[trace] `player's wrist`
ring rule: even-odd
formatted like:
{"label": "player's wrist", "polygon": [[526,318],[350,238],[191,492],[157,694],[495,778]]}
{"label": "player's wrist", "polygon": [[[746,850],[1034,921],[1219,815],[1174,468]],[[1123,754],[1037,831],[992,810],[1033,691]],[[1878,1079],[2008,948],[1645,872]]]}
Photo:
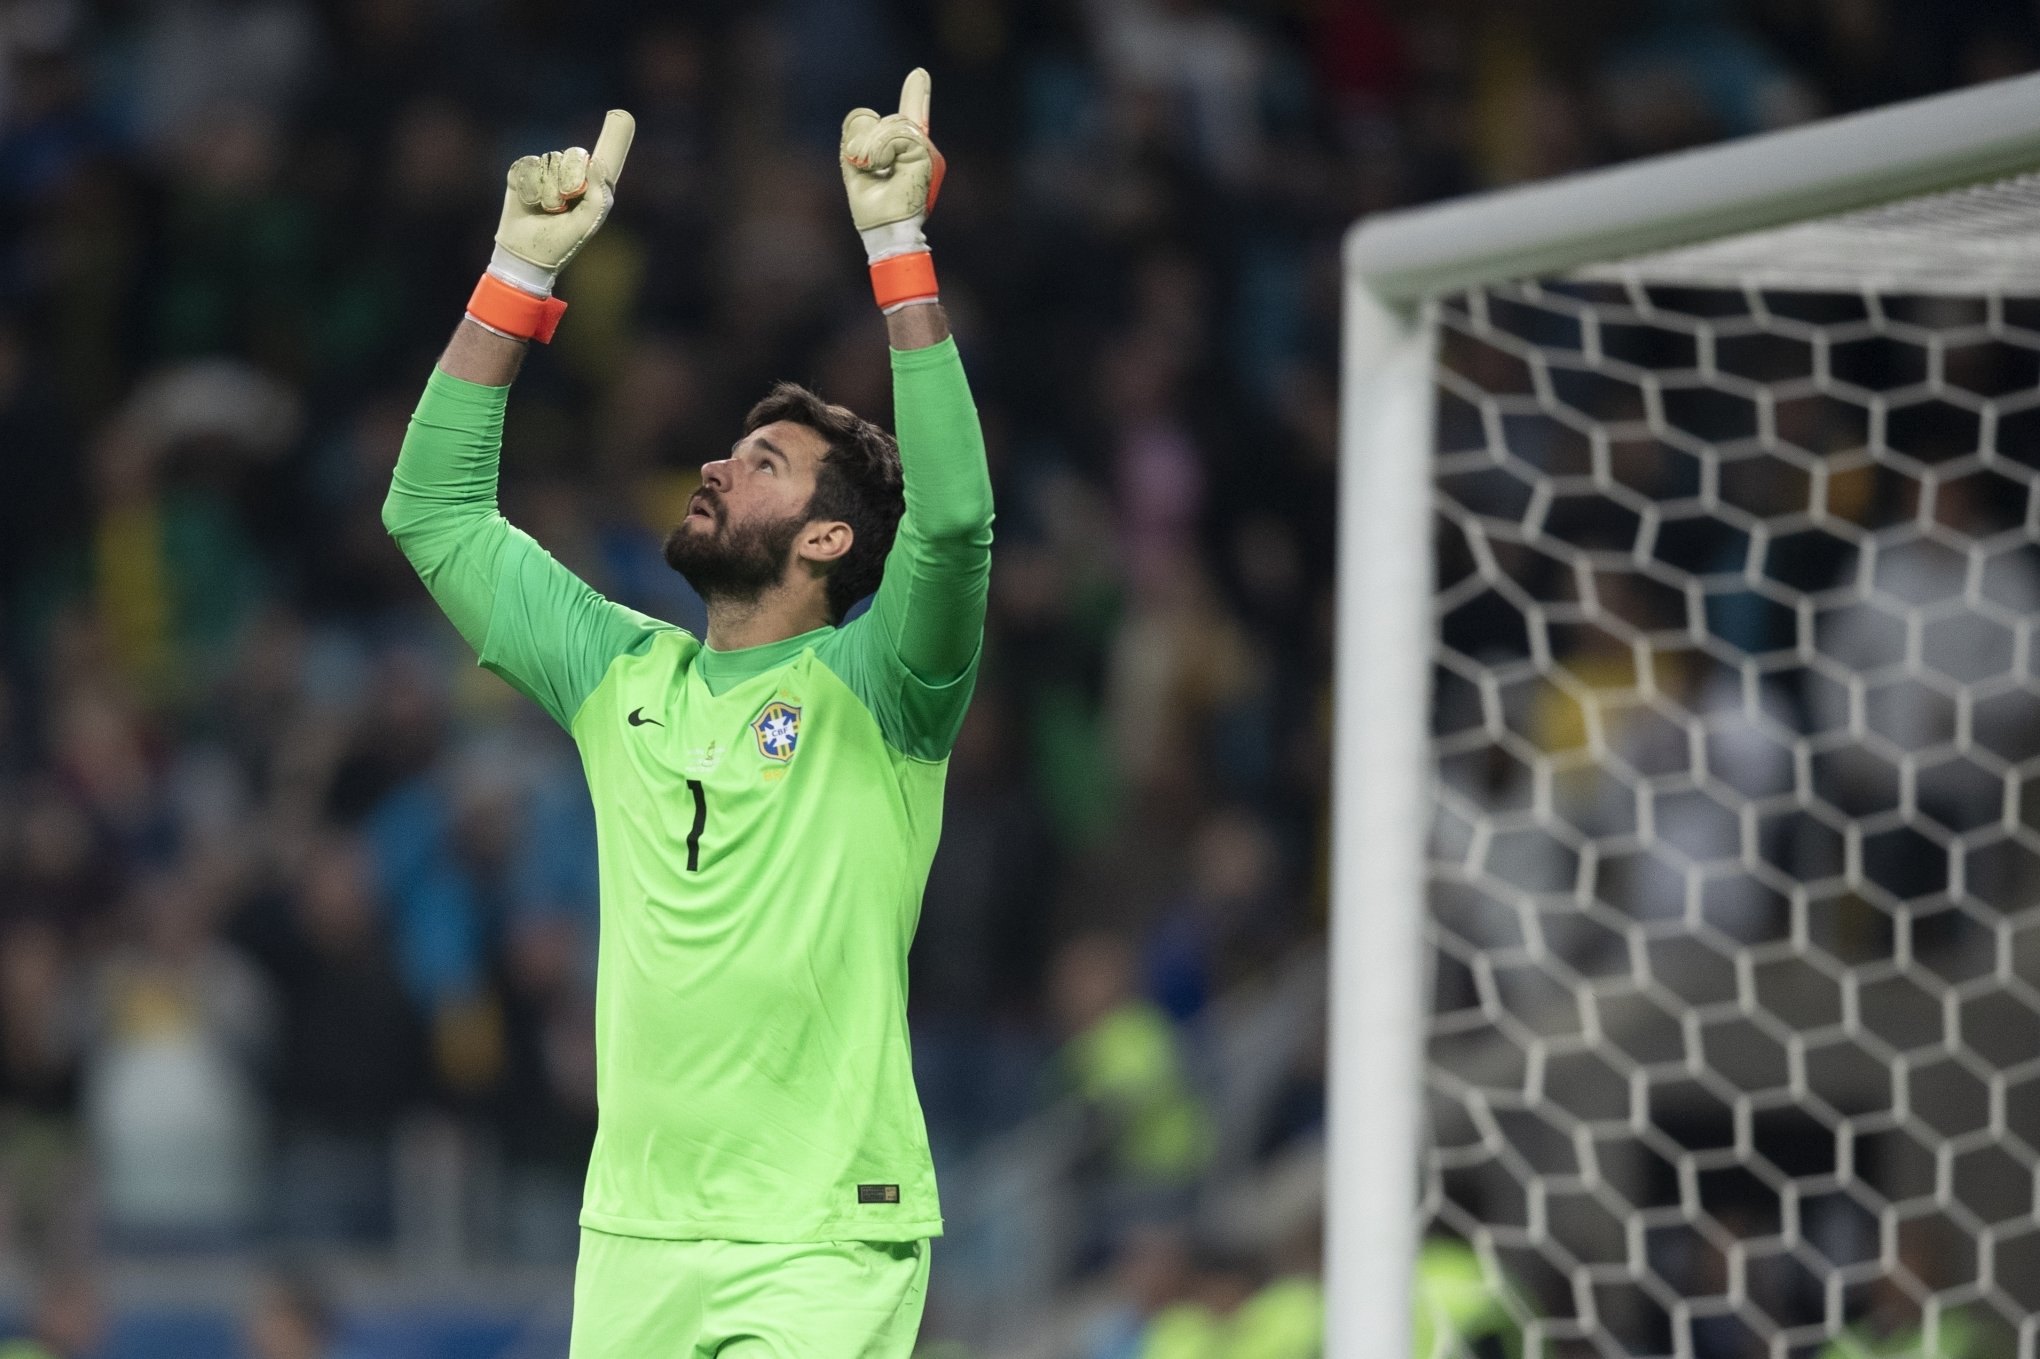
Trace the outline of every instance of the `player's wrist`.
{"label": "player's wrist", "polygon": [[870,274],[874,297],[881,311],[889,315],[905,307],[939,302],[939,290],[930,252],[923,250],[888,257],[871,265]]}
{"label": "player's wrist", "polygon": [[499,244],[495,247],[486,272],[507,284],[539,298],[551,298],[558,276],[558,269],[538,264],[518,255]]}
{"label": "player's wrist", "polygon": [[466,318],[487,330],[508,339],[549,343],[568,304],[555,297],[538,295],[504,280],[493,267],[483,273],[467,304]]}
{"label": "player's wrist", "polygon": [[859,230],[865,246],[875,300],[883,313],[890,314],[904,307],[936,303],[940,299],[931,255],[922,228],[926,215],[918,214],[905,219]]}
{"label": "player's wrist", "polygon": [[917,214],[907,218],[860,230],[859,235],[865,246],[868,264],[875,265],[886,259],[905,254],[928,252],[929,247],[923,231],[926,214]]}
{"label": "player's wrist", "polygon": [[500,244],[496,244],[489,263],[468,304],[467,319],[496,335],[513,341],[549,343],[567,304],[552,294],[560,270],[531,261]]}
{"label": "player's wrist", "polygon": [[509,333],[499,329],[480,319],[471,312],[464,317],[466,322],[496,337],[524,346],[529,346],[529,337]]}

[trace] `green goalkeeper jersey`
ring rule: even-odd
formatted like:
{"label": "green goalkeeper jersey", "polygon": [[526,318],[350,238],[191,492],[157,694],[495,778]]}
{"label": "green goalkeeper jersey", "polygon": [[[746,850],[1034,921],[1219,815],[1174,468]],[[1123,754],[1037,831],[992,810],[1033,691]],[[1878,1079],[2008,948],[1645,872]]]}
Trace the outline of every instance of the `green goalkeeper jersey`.
{"label": "green goalkeeper jersey", "polygon": [[930,1152],[913,1082],[905,1010],[907,956],[938,834],[947,760],[975,680],[989,573],[991,498],[981,434],[954,343],[892,354],[906,509],[870,611],[849,624],[731,653],[601,597],[496,512],[496,475],[507,389],[478,386],[434,372],[405,442],[383,517],[434,596],[487,667],[542,705],[575,738],[594,800],[600,866],[601,930],[596,1000],[599,1119],[580,1222],[624,1235],[779,1242],[918,1239],[941,1233]]}

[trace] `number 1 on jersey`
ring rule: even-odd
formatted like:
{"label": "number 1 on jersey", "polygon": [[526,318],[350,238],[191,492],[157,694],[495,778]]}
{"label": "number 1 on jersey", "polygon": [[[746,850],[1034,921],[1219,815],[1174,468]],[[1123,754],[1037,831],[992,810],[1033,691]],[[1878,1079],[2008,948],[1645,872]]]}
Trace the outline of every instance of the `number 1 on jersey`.
{"label": "number 1 on jersey", "polygon": [[694,802],[694,816],[691,830],[686,840],[687,858],[687,872],[699,871],[699,841],[706,824],[707,810],[704,786],[699,780],[687,779],[687,785],[692,794]]}

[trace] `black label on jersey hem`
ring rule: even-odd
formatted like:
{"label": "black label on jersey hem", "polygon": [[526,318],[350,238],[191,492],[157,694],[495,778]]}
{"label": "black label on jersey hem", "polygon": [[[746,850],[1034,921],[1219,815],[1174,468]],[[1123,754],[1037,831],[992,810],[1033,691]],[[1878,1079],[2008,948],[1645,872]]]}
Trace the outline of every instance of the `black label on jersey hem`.
{"label": "black label on jersey hem", "polygon": [[900,1200],[900,1190],[898,1184],[860,1184],[857,1191],[859,1204],[898,1204]]}

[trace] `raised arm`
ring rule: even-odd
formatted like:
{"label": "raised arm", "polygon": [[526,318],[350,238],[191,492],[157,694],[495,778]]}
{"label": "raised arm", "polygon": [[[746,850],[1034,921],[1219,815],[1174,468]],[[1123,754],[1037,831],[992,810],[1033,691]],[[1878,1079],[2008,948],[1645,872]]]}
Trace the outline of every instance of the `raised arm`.
{"label": "raised arm", "polygon": [[[943,323],[939,340],[913,347],[900,343],[904,327],[897,314],[891,318],[896,433],[900,447],[905,508],[870,615],[871,625],[881,632],[918,683],[933,687],[949,686],[974,666],[981,641],[988,592],[993,514],[991,487],[981,429],[956,345]],[[943,320],[939,306],[917,306],[906,312],[918,322]]]}
{"label": "raised arm", "polygon": [[508,391],[531,339],[548,340],[564,308],[550,293],[555,275],[606,216],[633,126],[628,114],[613,111],[593,154],[575,150],[522,159],[512,168],[495,258],[428,384],[407,434],[383,509],[383,521],[444,612],[486,665],[540,704],[569,730],[575,713],[615,656],[646,646],[660,625],[604,599],[503,518],[497,507],[498,466]]}
{"label": "raised arm", "polygon": [[886,317],[894,378],[896,431],[903,473],[905,509],[868,617],[843,630],[845,642],[870,653],[859,672],[878,676],[876,707],[894,742],[918,758],[946,757],[970,699],[980,650],[988,591],[993,512],[991,486],[979,421],[939,296],[922,226],[939,192],[945,162],[928,137],[929,77],[917,68],[905,81],[898,113],[881,117],[867,108],[854,111],[845,119],[840,162],[854,219],[867,250],[875,296]]}

